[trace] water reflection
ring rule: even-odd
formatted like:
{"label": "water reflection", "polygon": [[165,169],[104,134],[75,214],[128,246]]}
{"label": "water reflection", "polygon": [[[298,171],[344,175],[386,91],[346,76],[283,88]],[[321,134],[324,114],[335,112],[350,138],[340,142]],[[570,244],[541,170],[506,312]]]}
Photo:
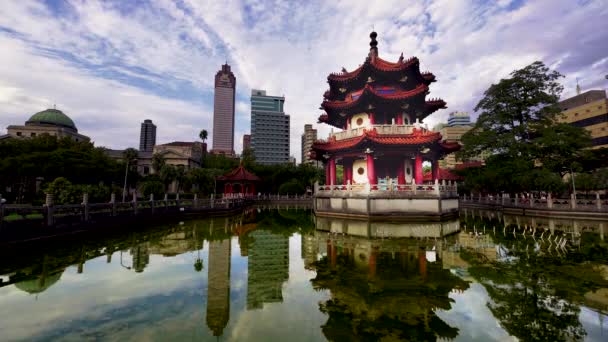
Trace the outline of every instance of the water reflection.
{"label": "water reflection", "polygon": [[70,242],[32,250],[0,259],[0,306],[15,308],[9,313],[0,311],[0,327],[4,339],[50,340],[115,339],[185,340],[196,339],[255,340],[375,340],[386,339],[429,340],[444,339],[467,340],[503,340],[511,337],[526,340],[605,340],[603,325],[608,308],[608,246],[602,233],[606,222],[522,217],[483,211],[464,211],[460,220],[430,223],[392,223],[316,218],[307,210],[253,210],[236,217],[189,221],[78,243]]}

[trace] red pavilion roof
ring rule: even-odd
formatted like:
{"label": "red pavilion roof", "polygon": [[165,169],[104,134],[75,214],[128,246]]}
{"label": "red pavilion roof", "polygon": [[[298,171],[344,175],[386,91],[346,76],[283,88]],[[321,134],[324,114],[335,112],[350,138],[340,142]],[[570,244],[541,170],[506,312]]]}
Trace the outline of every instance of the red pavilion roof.
{"label": "red pavilion roof", "polygon": [[425,94],[428,90],[428,86],[424,84],[420,84],[415,88],[411,90],[399,90],[392,93],[384,94],[376,90],[367,83],[360,96],[353,100],[351,98],[344,101],[325,101],[320,105],[324,108],[337,109],[344,109],[353,107],[366,100],[366,97],[369,97],[381,100],[404,100],[421,94]]}
{"label": "red pavilion roof", "polygon": [[218,176],[217,180],[226,181],[260,181],[261,179],[255,175],[251,173],[244,168],[242,164],[239,167],[222,176]]}
{"label": "red pavilion roof", "polygon": [[367,65],[369,65],[376,69],[380,71],[403,71],[411,67],[419,64],[418,58],[414,57],[411,58],[406,61],[400,60],[398,63],[394,63],[384,60],[379,57],[376,57],[365,61],[367,62],[351,72],[333,73],[328,76],[328,80],[333,81],[347,81],[356,78]]}

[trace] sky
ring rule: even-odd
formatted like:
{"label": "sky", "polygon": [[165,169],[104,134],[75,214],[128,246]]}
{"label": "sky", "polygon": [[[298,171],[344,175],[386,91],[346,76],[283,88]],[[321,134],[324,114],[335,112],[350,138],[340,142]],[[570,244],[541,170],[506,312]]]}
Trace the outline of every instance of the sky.
{"label": "sky", "polygon": [[197,140],[201,128],[212,132],[214,75],[227,60],[237,78],[235,145],[237,153],[242,150],[242,135],[250,132],[250,89],[266,89],[270,95],[285,95],[285,112],[291,116],[291,154],[300,160],[300,138],[305,123],[312,123],[319,131],[319,138],[327,137],[329,126],[317,124],[323,92],[327,89],[327,75],[345,68],[350,71],[362,64],[369,50],[369,33],[374,29],[378,34],[379,56],[395,62],[402,52],[406,58],[416,56],[421,60],[421,70],[433,71],[438,81],[431,85],[431,96],[446,100],[448,108],[436,112],[425,120],[429,127],[444,121],[451,111],[469,111],[475,119],[474,107],[487,88],[514,71],[539,59],[563,74],[564,97],[574,96],[577,77],[583,90],[608,88],[608,58],[608,0],[519,0],[467,1],[463,0],[293,1],[108,0],[104,1],[64,0],[1,0],[0,8],[0,135],[10,124],[23,124],[32,114],[55,105],[74,120],[80,133],[90,136],[96,145],[112,148],[138,147],[140,122],[151,118],[157,126],[157,143]]}

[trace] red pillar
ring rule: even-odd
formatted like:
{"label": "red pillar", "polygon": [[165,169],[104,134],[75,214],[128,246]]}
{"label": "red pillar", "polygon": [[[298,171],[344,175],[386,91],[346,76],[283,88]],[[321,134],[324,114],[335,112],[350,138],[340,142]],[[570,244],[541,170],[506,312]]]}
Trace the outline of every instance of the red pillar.
{"label": "red pillar", "polygon": [[255,183],[251,183],[250,187],[251,193],[251,194],[255,194]]}
{"label": "red pillar", "polygon": [[370,123],[372,125],[376,124],[375,123],[375,118],[374,113],[370,113],[368,114]]}
{"label": "red pillar", "polygon": [[370,252],[368,263],[369,271],[369,278],[371,278],[375,277],[376,273],[377,261],[377,255],[378,253],[377,248],[372,247],[372,249]]}
{"label": "red pillar", "polygon": [[433,160],[431,166],[432,180],[434,181],[438,179],[439,167],[438,161],[437,160]]}
{"label": "red pillar", "polygon": [[402,113],[398,113],[396,119],[396,124],[398,125],[402,125],[404,124],[403,119],[403,115]]}
{"label": "red pillar", "polygon": [[346,185],[349,179],[352,185],[352,167],[353,161],[350,159],[344,158],[343,161],[343,184]]}
{"label": "red pillar", "polygon": [[397,168],[397,180],[399,185],[403,185],[406,183],[405,172],[405,164],[404,160],[399,158],[398,161],[399,164]]}
{"label": "red pillar", "polygon": [[372,154],[367,154],[366,158],[367,164],[367,171],[368,181],[370,185],[374,185],[378,183],[377,182],[374,165],[374,160]]}
{"label": "red pillar", "polygon": [[423,279],[426,279],[427,275],[427,267],[426,252],[424,249],[420,249],[419,252],[419,272]]}
{"label": "red pillar", "polygon": [[418,154],[416,154],[415,163],[415,183],[418,184],[422,184],[423,182],[422,157],[421,156],[418,152]]}
{"label": "red pillar", "polygon": [[336,185],[336,168],[335,159],[333,158],[331,158],[329,162],[330,172],[330,181],[332,185]]}
{"label": "red pillar", "polygon": [[330,161],[328,160],[325,166],[325,183],[326,185],[330,185],[331,184],[330,171]]}

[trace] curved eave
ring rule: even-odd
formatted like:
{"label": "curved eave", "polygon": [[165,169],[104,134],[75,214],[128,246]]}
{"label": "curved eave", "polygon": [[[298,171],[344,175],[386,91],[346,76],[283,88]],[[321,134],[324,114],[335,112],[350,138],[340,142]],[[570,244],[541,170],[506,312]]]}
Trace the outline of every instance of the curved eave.
{"label": "curved eave", "polygon": [[419,84],[416,88],[406,91],[400,91],[393,94],[381,94],[368,85],[364,89],[361,95],[356,100],[350,101],[324,101],[320,106],[327,111],[345,110],[357,107],[368,102],[388,102],[399,103],[405,100],[407,100],[420,95],[425,95],[428,90],[428,86],[425,84]]}
{"label": "curved eave", "polygon": [[326,152],[336,152],[348,150],[367,143],[378,145],[403,146],[418,146],[426,144],[439,142],[441,138],[441,134],[438,132],[429,132],[423,133],[419,131],[406,135],[377,135],[374,130],[370,131],[367,131],[362,135],[358,137],[337,141],[335,140],[331,140],[327,142],[315,142],[312,146],[313,151],[317,151],[321,153],[316,153],[316,157],[322,157],[322,154]]}
{"label": "curved eave", "polygon": [[444,109],[448,108],[446,102],[441,99],[432,99],[430,100],[425,102],[425,108],[422,116],[419,116],[420,120],[425,118],[429,115],[440,109]]}
{"label": "curved eave", "polygon": [[363,71],[368,67],[376,71],[383,72],[402,72],[415,65],[419,65],[419,61],[417,57],[412,57],[406,61],[394,63],[384,60],[379,57],[375,57],[374,59],[367,58],[363,65],[350,72],[337,73],[333,73],[328,76],[328,80],[330,83],[334,82],[339,83],[352,81],[362,74]]}
{"label": "curved eave", "polygon": [[457,142],[453,142],[441,141],[440,140],[439,145],[443,153],[450,153],[459,151],[461,149],[461,145]]}

